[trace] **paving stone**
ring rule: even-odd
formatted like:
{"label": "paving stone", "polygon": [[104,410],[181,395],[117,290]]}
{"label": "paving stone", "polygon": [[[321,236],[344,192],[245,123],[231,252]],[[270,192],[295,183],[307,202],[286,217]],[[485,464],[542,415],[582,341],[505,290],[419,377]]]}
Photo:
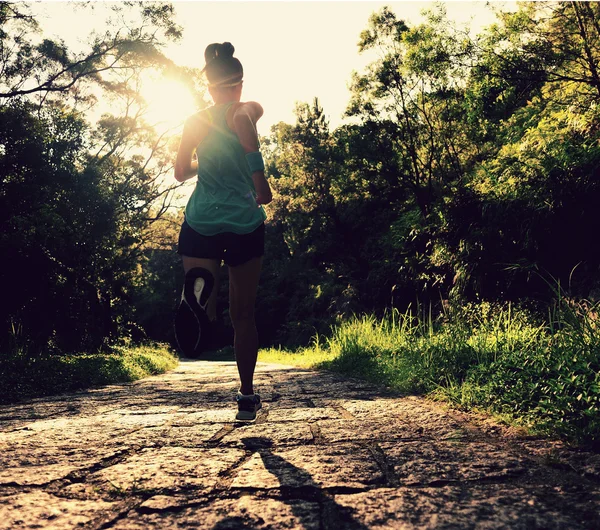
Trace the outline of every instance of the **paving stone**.
{"label": "paving stone", "polygon": [[[223,423],[202,424],[202,423],[195,424],[191,423],[189,426],[180,426],[176,424],[163,427],[155,427],[136,429],[136,430],[111,439],[104,443],[104,447],[119,448],[125,449],[147,447],[157,447],[167,445],[185,447],[197,447],[202,445],[209,441],[212,437],[222,429]],[[229,415],[232,416],[234,413],[230,411]]]}
{"label": "paving stone", "polygon": [[522,475],[526,473],[527,468],[532,466],[533,462],[523,456],[517,456],[488,443],[416,442],[397,442],[393,443],[381,443],[380,446],[400,483],[404,486],[413,485],[426,485],[442,481],[467,481],[497,479],[503,479]]}
{"label": "paving stone", "polygon": [[[306,446],[279,449],[261,448],[240,469],[232,484],[232,488],[253,488],[304,487],[309,486],[321,488],[341,487],[356,488],[366,488],[383,482],[384,478],[377,464],[366,448],[349,444],[333,446]],[[249,447],[260,447],[261,438],[255,440],[245,439]]]}
{"label": "paving stone", "polygon": [[141,447],[152,447],[164,445],[171,435],[172,429],[169,425],[158,427],[150,427],[133,429],[125,433],[110,438],[103,443],[103,447],[126,450],[133,449],[137,449]]}
{"label": "paving stone", "polygon": [[155,418],[148,419],[140,415],[138,419],[130,418],[124,418],[120,415],[88,416],[83,416],[71,418],[62,418],[42,420],[29,424],[23,429],[2,435],[0,441],[0,447],[8,448],[16,446],[24,449],[29,448],[72,447],[101,446],[107,441],[126,434],[140,428],[150,425],[166,424],[167,418],[159,420]]}
{"label": "paving stone", "polygon": [[188,427],[172,427],[162,440],[162,444],[181,447],[196,447],[206,443],[210,440],[223,428],[223,424],[200,424]]}
{"label": "paving stone", "polygon": [[237,499],[217,500],[209,504],[179,509],[173,512],[167,511],[159,511],[155,513],[145,513],[132,515],[125,520],[120,521],[110,527],[116,530],[177,529],[186,528],[218,530],[280,530],[290,529],[299,530],[320,530],[319,504],[300,500],[259,499],[252,496],[243,496]]}
{"label": "paving stone", "polygon": [[268,440],[271,445],[306,445],[313,442],[313,434],[309,424],[302,422],[274,423],[270,423],[271,415],[270,411],[268,422],[263,424],[254,424],[244,425],[233,430],[225,436],[223,438],[221,443],[229,446],[233,445],[245,448],[243,440],[250,438],[262,438]]}
{"label": "paving stone", "polygon": [[392,418],[386,419],[379,418],[370,420],[325,420],[317,422],[324,440],[333,443],[361,440],[368,441],[403,440],[423,440],[424,442],[437,439],[454,438],[459,431],[456,426],[440,424],[433,429],[426,431],[420,426]]}
{"label": "paving stone", "polygon": [[234,397],[238,387],[237,370],[234,362],[184,361],[172,372],[129,384],[112,386],[0,407],[0,528],[109,528],[132,529],[206,528],[212,530],[260,529],[473,528],[597,530],[599,517],[600,455],[551,440],[529,438],[482,416],[453,411],[422,398],[397,396],[374,385],[328,373],[264,364],[257,365],[256,383],[266,406],[255,423],[236,423]]}
{"label": "paving stone", "polygon": [[14,484],[23,486],[44,485],[56,480],[64,478],[76,471],[89,468],[104,458],[110,457],[116,451],[106,448],[102,449],[91,447],[74,449],[69,451],[57,451],[49,452],[43,449],[37,449],[18,453],[11,458],[11,454],[3,453],[0,468],[0,485],[7,484]]}
{"label": "paving stone", "polygon": [[417,429],[422,429],[423,434],[433,434],[440,435],[447,431],[459,428],[463,425],[450,414],[434,404],[420,398],[409,397],[400,399],[396,397],[380,398],[371,396],[363,399],[350,399],[324,400],[329,406],[342,407],[357,419],[362,420],[374,421],[381,420],[414,424]]}
{"label": "paving stone", "polygon": [[270,409],[269,414],[269,422],[288,422],[313,421],[329,419],[340,419],[340,413],[336,410],[332,408],[311,407],[299,408],[283,408],[282,406]]}
{"label": "paving stone", "polygon": [[171,510],[190,504],[192,501],[189,497],[181,495],[154,495],[139,505],[138,510],[141,513],[157,512]]}
{"label": "paving stone", "polygon": [[213,408],[200,411],[188,412],[183,413],[180,410],[171,422],[171,425],[178,427],[191,426],[206,423],[234,423],[237,410],[237,408],[234,402],[230,401],[227,407]]}
{"label": "paving stone", "polygon": [[332,502],[327,508],[330,517],[346,530],[420,529],[435,530],[444,529],[561,530],[576,530],[597,528],[598,505],[594,499],[584,502],[562,495],[556,505],[557,492],[542,490],[537,493],[514,485],[497,484],[470,488],[451,486],[439,488],[411,488],[383,489],[362,493],[346,495],[335,495]]}
{"label": "paving stone", "polygon": [[124,461],[105,468],[90,475],[89,480],[101,485],[106,489],[131,492],[162,489],[187,488],[192,487],[207,490],[215,486],[219,476],[244,456],[244,451],[233,448],[202,448],[163,447],[159,448],[146,448],[130,456]]}
{"label": "paving stone", "polygon": [[173,413],[150,413],[146,414],[129,411],[124,412],[118,411],[120,412],[114,412],[109,415],[104,415],[96,417],[98,421],[117,429],[123,428],[150,427],[155,427],[164,425],[174,418]]}
{"label": "paving stone", "polygon": [[525,448],[533,455],[535,455],[540,463],[555,469],[569,470],[574,471],[583,477],[600,484],[600,453],[592,454],[583,450],[567,446],[563,443],[559,441],[550,442],[546,440],[538,440],[534,441],[526,441],[519,445]]}
{"label": "paving stone", "polygon": [[117,510],[120,504],[116,502],[108,502],[96,499],[92,501],[57,497],[42,491],[35,490],[16,494],[9,497],[0,497],[0,529],[6,530],[44,528],[55,530],[64,530],[76,528],[86,528],[89,523],[101,514]]}

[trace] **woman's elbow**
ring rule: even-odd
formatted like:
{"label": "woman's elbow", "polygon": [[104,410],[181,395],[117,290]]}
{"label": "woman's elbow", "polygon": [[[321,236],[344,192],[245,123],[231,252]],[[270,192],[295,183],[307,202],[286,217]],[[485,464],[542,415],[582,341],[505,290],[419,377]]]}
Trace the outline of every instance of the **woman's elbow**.
{"label": "woman's elbow", "polygon": [[179,182],[183,182],[188,179],[192,176],[192,169],[190,166],[186,167],[185,164],[176,163],[174,167],[174,178]]}

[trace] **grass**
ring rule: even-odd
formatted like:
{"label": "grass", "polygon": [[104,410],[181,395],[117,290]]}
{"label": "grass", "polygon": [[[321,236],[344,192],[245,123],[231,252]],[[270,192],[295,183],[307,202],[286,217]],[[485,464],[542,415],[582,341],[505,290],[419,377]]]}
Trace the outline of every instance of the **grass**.
{"label": "grass", "polygon": [[22,349],[17,351],[0,362],[0,388],[4,389],[0,396],[0,403],[10,403],[26,398],[46,396],[108,384],[134,381],[152,375],[163,373],[176,367],[179,361],[166,345],[154,344],[141,346],[112,346],[108,352],[64,355],[59,354],[31,355]]}
{"label": "grass", "polygon": [[321,346],[318,336],[313,341],[312,346],[306,347],[291,351],[280,348],[261,349],[259,352],[259,361],[266,362],[270,362],[280,364],[288,364],[302,368],[313,368],[325,362],[331,361],[337,357],[335,353]]}
{"label": "grass", "polygon": [[469,305],[448,313],[435,320],[429,315],[400,314],[395,312],[382,319],[371,316],[356,316],[333,327],[329,338],[315,337],[312,346],[297,351],[261,350],[258,360],[315,368],[324,368],[383,383],[404,393],[417,393],[448,401],[466,410],[483,410],[532,432],[559,435],[579,443],[600,444],[600,324],[597,314],[597,306],[584,302],[574,303],[560,297],[547,318],[541,320],[524,310],[515,310],[512,306]]}

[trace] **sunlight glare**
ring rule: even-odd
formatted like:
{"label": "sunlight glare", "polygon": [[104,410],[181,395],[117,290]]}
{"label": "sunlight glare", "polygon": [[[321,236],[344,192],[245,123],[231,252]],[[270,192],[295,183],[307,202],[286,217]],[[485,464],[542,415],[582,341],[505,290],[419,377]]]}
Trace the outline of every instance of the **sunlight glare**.
{"label": "sunlight glare", "polygon": [[186,118],[194,112],[195,108],[194,98],[188,88],[182,83],[174,79],[164,78],[149,77],[144,80],[142,91],[142,95],[146,101],[148,106],[145,116],[146,121],[155,127],[166,128],[174,128],[182,125]]}

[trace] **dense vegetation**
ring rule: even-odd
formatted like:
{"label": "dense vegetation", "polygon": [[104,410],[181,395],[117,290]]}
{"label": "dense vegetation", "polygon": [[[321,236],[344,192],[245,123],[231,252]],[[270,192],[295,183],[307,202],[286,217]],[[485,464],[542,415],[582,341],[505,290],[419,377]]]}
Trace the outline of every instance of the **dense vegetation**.
{"label": "dense vegetation", "polygon": [[495,306],[486,302],[475,305],[468,304],[447,312],[439,319],[434,319],[429,311],[420,314],[392,312],[380,319],[369,316],[347,318],[332,329],[332,333],[325,337],[316,336],[309,346],[293,349],[272,348],[261,350],[259,360],[297,365],[308,368],[325,368],[385,384],[405,393],[423,393],[435,399],[442,399],[464,409],[492,411],[500,420],[522,427],[533,433],[559,434],[568,439],[600,446],[600,337],[596,315],[589,312],[589,308],[562,303],[553,308],[552,319],[546,321],[522,308]]}
{"label": "dense vegetation", "polygon": [[[596,303],[600,298],[600,247],[594,243],[600,228],[600,178],[600,4],[572,2],[533,2],[520,4],[516,12],[498,13],[497,22],[475,37],[452,25],[440,5],[427,13],[424,23],[411,26],[386,8],[372,15],[358,41],[359,50],[378,57],[365,71],[354,74],[346,124],[332,130],[318,101],[298,104],[296,124],[279,123],[262,141],[275,198],[268,208],[267,253],[257,314],[262,345],[306,346],[314,335],[359,325],[350,316],[363,313],[372,327],[387,315],[428,308],[432,330],[428,344],[420,343],[411,323],[405,336],[390,330],[387,350],[394,366],[402,363],[424,386],[405,385],[415,391],[437,390],[446,378],[444,394],[464,404],[475,403],[500,410],[509,405],[492,402],[501,393],[524,418],[543,408],[551,415],[577,411],[561,420],[591,439],[598,438],[598,365]],[[168,4],[115,5],[115,19],[106,33],[92,36],[88,53],[73,55],[60,43],[33,37],[37,25],[23,4],[0,3],[0,179],[2,282],[15,288],[2,305],[0,345],[5,358],[25,349],[33,356],[54,352],[95,351],[124,336],[172,342],[171,317],[182,276],[174,249],[180,215],[168,209],[174,186],[168,177],[178,137],[160,136],[144,120],[144,103],[136,89],[136,78],[149,67],[186,81],[196,90],[199,108],[207,103],[200,73],[176,67],[160,50],[164,42],[180,36]],[[485,354],[473,353],[480,333],[466,308],[480,313],[487,303],[496,307],[495,318],[518,306],[531,338],[512,340],[510,349],[487,339]],[[97,98],[111,98],[113,114],[94,119],[89,110]],[[366,345],[339,359],[359,368],[371,358]],[[549,376],[544,370],[560,374],[558,386],[546,391],[532,380]],[[430,347],[447,371],[437,372],[426,361]],[[574,308],[569,317],[553,318],[557,305]],[[220,312],[227,321],[226,295],[221,297]],[[529,388],[526,400],[515,388]]]}

